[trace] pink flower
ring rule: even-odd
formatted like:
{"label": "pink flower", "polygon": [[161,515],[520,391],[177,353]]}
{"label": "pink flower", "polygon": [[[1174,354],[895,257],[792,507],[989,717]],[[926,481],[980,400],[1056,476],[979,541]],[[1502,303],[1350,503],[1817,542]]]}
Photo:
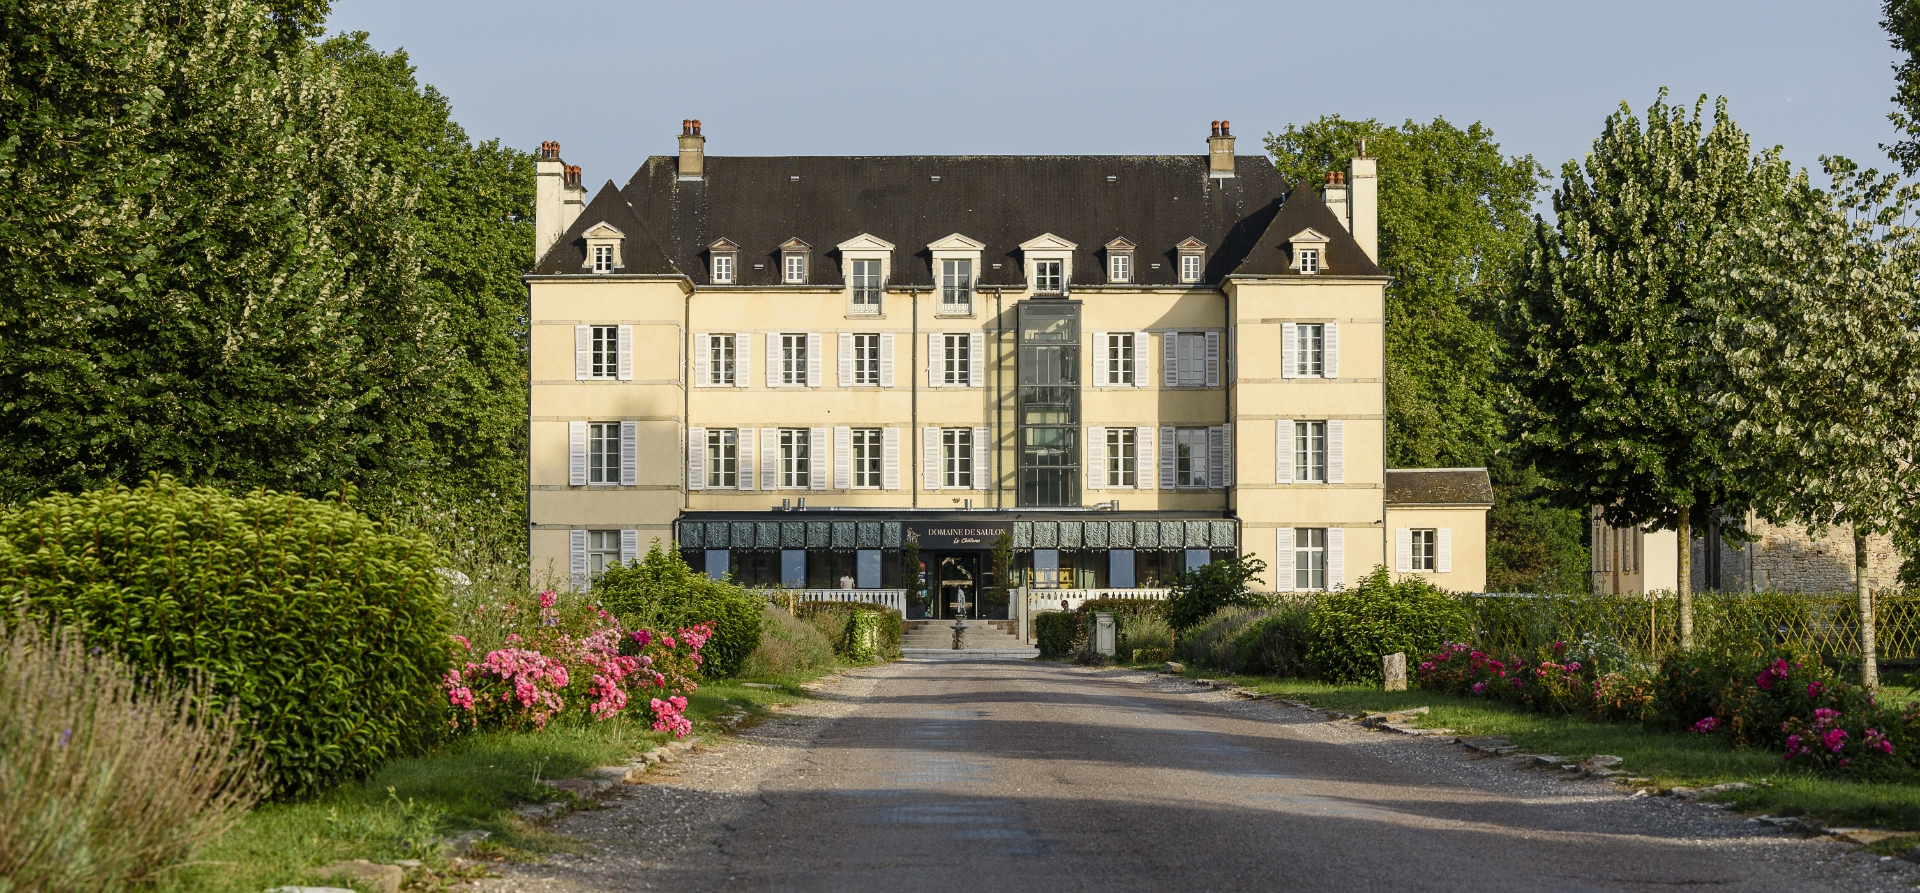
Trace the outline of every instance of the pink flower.
{"label": "pink flower", "polygon": [[1434,667],[1434,662],[1428,661],[1420,664],[1418,669],[1423,672],[1430,672]]}
{"label": "pink flower", "polygon": [[1789,761],[1806,751],[1803,747],[1803,739],[1799,734],[1789,735],[1786,741],[1786,746],[1785,759]]}
{"label": "pink flower", "polygon": [[538,598],[540,607],[545,608],[553,608],[557,601],[557,594],[552,590],[542,591]]}
{"label": "pink flower", "polygon": [[453,635],[452,637],[454,641],[458,643],[464,650],[468,651],[472,650],[470,642],[466,637],[459,635]]}
{"label": "pink flower", "polygon": [[1893,744],[1879,728],[1870,728],[1865,730],[1864,741],[1864,746],[1871,750],[1877,750],[1887,755],[1891,755],[1894,751]]}
{"label": "pink flower", "polygon": [[1815,722],[1814,726],[1815,730],[1826,728],[1842,715],[1841,711],[1828,708],[1817,708],[1813,712]]}
{"label": "pink flower", "polygon": [[1819,681],[1809,682],[1806,690],[1807,694],[1810,699],[1816,699],[1824,692],[1824,686]]}
{"label": "pink flower", "polygon": [[652,641],[652,634],[650,630],[644,629],[640,629],[632,632],[630,636],[640,647],[644,648],[650,645]]}
{"label": "pink flower", "polygon": [[471,689],[463,686],[450,689],[448,693],[450,705],[468,711],[473,709],[474,701]]}
{"label": "pink flower", "polygon": [[1717,717],[1709,716],[1697,722],[1691,727],[1691,731],[1701,734],[1707,734],[1716,730],[1719,724]]}
{"label": "pink flower", "polygon": [[1828,731],[1821,739],[1823,744],[1831,751],[1837,753],[1842,749],[1848,736],[1845,730],[1836,728]]}
{"label": "pink flower", "polygon": [[1483,694],[1486,687],[1486,682],[1475,682],[1471,687],[1472,693],[1476,695]]}

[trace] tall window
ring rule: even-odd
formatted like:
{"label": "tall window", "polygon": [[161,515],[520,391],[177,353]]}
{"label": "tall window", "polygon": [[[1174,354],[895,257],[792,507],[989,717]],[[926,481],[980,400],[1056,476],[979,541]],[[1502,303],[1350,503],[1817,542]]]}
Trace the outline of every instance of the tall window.
{"label": "tall window", "polygon": [[591,354],[589,372],[591,378],[601,378],[612,379],[618,377],[618,326],[592,326],[590,336]]}
{"label": "tall window", "polygon": [[737,471],[738,467],[737,432],[733,429],[709,429],[707,436],[707,487],[712,488],[734,488],[738,486]]}
{"label": "tall window", "polygon": [[855,312],[876,313],[880,312],[882,282],[881,261],[877,259],[855,259],[851,265],[852,305]]}
{"label": "tall window", "polygon": [[1196,428],[1179,428],[1175,430],[1175,456],[1176,486],[1181,487],[1208,488],[1209,444],[1209,432],[1207,428]]}
{"label": "tall window", "polygon": [[621,479],[621,426],[619,422],[590,422],[589,426],[588,449],[588,483],[593,484],[618,484]]}
{"label": "tall window", "polygon": [[1106,455],[1107,485],[1111,487],[1134,487],[1137,482],[1136,447],[1136,430],[1131,428],[1108,428],[1106,432]]}
{"label": "tall window", "polygon": [[1318,249],[1300,249],[1298,266],[1301,273],[1306,274],[1316,274],[1320,267],[1320,254]]}
{"label": "tall window", "polygon": [[708,384],[716,386],[732,386],[735,382],[735,336],[728,334],[708,336]]}
{"label": "tall window", "polygon": [[1325,421],[1296,421],[1295,426],[1294,446],[1295,462],[1294,480],[1301,482],[1325,482],[1327,478],[1327,426]]}
{"label": "tall window", "polygon": [[1182,283],[1197,283],[1201,281],[1203,256],[1197,254],[1189,253],[1180,255],[1180,278]]}
{"label": "tall window", "polygon": [[1132,254],[1117,251],[1109,256],[1109,281],[1113,283],[1126,283],[1131,281]]}
{"label": "tall window", "polygon": [[596,578],[609,568],[618,566],[620,561],[620,530],[594,530],[588,532],[588,569],[590,578]]}
{"label": "tall window", "polygon": [[793,253],[788,253],[783,256],[784,272],[784,281],[789,284],[805,284],[807,280],[807,259],[805,254]]}
{"label": "tall window", "polygon": [[1323,375],[1324,367],[1324,324],[1300,324],[1296,327],[1296,365],[1295,374],[1304,377],[1318,377]]}
{"label": "tall window", "polygon": [[854,488],[878,488],[882,486],[882,431],[877,428],[857,428],[852,430],[852,464],[853,484]]}
{"label": "tall window", "polygon": [[614,247],[610,245],[596,245],[593,249],[593,272],[598,273],[612,273],[614,269]]}
{"label": "tall window", "polygon": [[1436,571],[1437,539],[1437,529],[1415,529],[1410,531],[1410,570],[1416,572],[1432,572]]}
{"label": "tall window", "polygon": [[1063,260],[1035,260],[1034,265],[1034,291],[1040,293],[1057,293],[1062,290]]}
{"label": "tall window", "polygon": [[1299,590],[1325,590],[1327,585],[1326,566],[1326,528],[1295,528],[1295,588]]}
{"label": "tall window", "polygon": [[808,386],[808,335],[803,333],[780,334],[782,355],[781,382],[785,385]]}
{"label": "tall window", "polygon": [[810,434],[808,429],[780,429],[778,437],[779,442],[781,487],[802,489],[811,487]]}
{"label": "tall window", "polygon": [[965,333],[943,335],[942,381],[945,386],[971,386],[970,370],[971,366],[970,347],[970,336]]}
{"label": "tall window", "polygon": [[712,261],[712,274],[711,279],[714,284],[732,284],[734,280],[735,255],[730,253],[713,254]]}
{"label": "tall window", "polygon": [[853,359],[853,384],[858,385],[879,385],[881,381],[880,374],[880,336],[876,334],[854,334],[853,339],[854,352]]}
{"label": "tall window", "polygon": [[1176,384],[1180,387],[1204,387],[1206,383],[1206,338],[1204,333],[1190,332],[1182,332],[1170,335],[1176,339]]}
{"label": "tall window", "polygon": [[1133,385],[1135,381],[1135,333],[1108,333],[1107,342],[1104,346],[1107,356],[1106,383],[1112,385]]}
{"label": "tall window", "polygon": [[969,489],[973,487],[972,457],[973,453],[972,432],[971,428],[950,428],[941,430],[942,454],[942,486],[946,488]]}
{"label": "tall window", "polygon": [[973,261],[969,259],[953,259],[941,261],[941,313],[970,314],[973,283]]}

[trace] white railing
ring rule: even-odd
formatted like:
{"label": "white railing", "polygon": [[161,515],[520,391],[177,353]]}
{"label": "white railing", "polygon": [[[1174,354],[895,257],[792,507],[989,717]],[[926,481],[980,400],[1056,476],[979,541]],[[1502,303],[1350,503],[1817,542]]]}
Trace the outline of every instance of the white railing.
{"label": "white railing", "polygon": [[835,589],[778,589],[768,590],[769,601],[778,607],[785,607],[789,601],[863,602],[905,613],[905,589]]}
{"label": "white railing", "polygon": [[1077,610],[1087,601],[1102,599],[1148,600],[1164,600],[1169,597],[1171,590],[1166,588],[1111,588],[1107,589],[1023,589],[1014,604],[1019,608],[1019,634],[1029,645],[1035,642],[1031,622],[1032,615],[1053,611]]}

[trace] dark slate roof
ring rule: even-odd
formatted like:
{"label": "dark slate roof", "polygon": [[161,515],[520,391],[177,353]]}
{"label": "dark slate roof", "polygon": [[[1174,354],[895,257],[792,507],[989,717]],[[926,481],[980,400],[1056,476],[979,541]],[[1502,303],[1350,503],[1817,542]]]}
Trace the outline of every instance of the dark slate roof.
{"label": "dark slate roof", "polygon": [[1487,470],[1483,468],[1444,468],[1440,469],[1388,469],[1385,473],[1386,504],[1390,505],[1493,505],[1494,496]]}
{"label": "dark slate roof", "polygon": [[[979,285],[1024,286],[1019,244],[1048,232],[1077,245],[1072,282],[1079,285],[1105,284],[1105,244],[1120,236],[1135,243],[1135,279],[1145,285],[1178,285],[1177,243],[1194,237],[1208,245],[1205,281],[1214,285],[1236,270],[1282,208],[1289,187],[1265,156],[1238,156],[1235,178],[1210,179],[1205,155],[1186,156],[934,156],[706,157],[704,181],[680,181],[674,156],[652,156],[619,193],[629,209],[609,209],[639,218],[665,255],[644,268],[629,256],[627,273],[687,272],[697,284],[706,282],[709,244],[724,237],[741,246],[737,283],[762,286],[779,285],[779,245],[795,237],[814,246],[811,284],[837,285],[845,282],[835,246],[865,232],[895,245],[892,285],[933,285],[929,244],[956,232],[984,243]],[[576,273],[585,255],[578,233],[596,222],[605,189],[534,272]],[[1365,272],[1341,259],[1364,254],[1313,194],[1314,226],[1330,237],[1328,272]]]}
{"label": "dark slate roof", "polygon": [[592,226],[604,222],[621,231],[627,238],[622,242],[620,254],[624,265],[615,272],[626,274],[674,274],[679,272],[661,249],[650,228],[646,227],[612,181],[608,181],[587,204],[571,227],[562,235],[551,250],[536,265],[534,272],[540,274],[585,273],[586,245],[583,233]]}
{"label": "dark slate roof", "polygon": [[1240,266],[1234,271],[1235,275],[1260,276],[1303,276],[1291,267],[1293,261],[1288,240],[1302,231],[1311,228],[1329,239],[1321,265],[1322,275],[1353,276],[1373,276],[1384,275],[1347,231],[1316,189],[1297,189],[1274,217]]}

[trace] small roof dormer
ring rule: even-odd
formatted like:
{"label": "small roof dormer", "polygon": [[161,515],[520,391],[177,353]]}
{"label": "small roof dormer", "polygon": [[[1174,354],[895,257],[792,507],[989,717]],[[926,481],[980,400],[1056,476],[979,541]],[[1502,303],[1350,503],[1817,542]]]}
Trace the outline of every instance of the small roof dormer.
{"label": "small roof dormer", "polygon": [[795,285],[804,285],[810,281],[812,246],[795,236],[782,243],[779,247],[782,271],[780,280],[782,284]]}
{"label": "small roof dormer", "polygon": [[582,232],[582,237],[587,245],[582,267],[596,274],[610,274],[625,269],[625,263],[622,250],[626,235],[619,229],[603,221],[591,225]]}
{"label": "small roof dormer", "polygon": [[709,263],[709,280],[712,285],[732,285],[738,283],[738,258],[740,246],[729,239],[722,237],[708,245]]}
{"label": "small roof dormer", "polygon": [[1290,258],[1289,268],[1293,271],[1305,275],[1315,275],[1326,269],[1327,248],[1330,242],[1330,237],[1310,227],[1300,231],[1288,239]]}
{"label": "small roof dormer", "polygon": [[1029,290],[1034,293],[1066,295],[1074,273],[1072,267],[1073,254],[1078,245],[1048,232],[1018,245],[1022,252]]}
{"label": "small roof dormer", "polygon": [[1134,266],[1134,257],[1137,245],[1124,237],[1117,237],[1103,246],[1106,254],[1107,280],[1109,284],[1126,284],[1135,282],[1137,277]]}

